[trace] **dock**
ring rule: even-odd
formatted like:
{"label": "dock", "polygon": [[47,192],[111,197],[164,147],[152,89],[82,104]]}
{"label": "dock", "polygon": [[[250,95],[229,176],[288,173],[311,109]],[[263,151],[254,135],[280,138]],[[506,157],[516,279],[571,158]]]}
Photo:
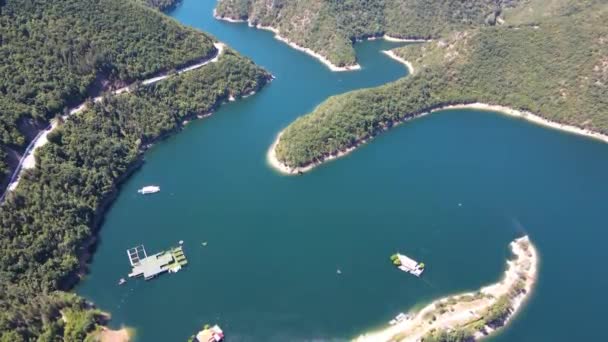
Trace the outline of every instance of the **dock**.
{"label": "dock", "polygon": [[167,251],[163,251],[150,256],[148,256],[144,246],[140,245],[129,249],[128,248],[127,252],[132,269],[132,272],[127,276],[132,277],[142,277],[146,280],[152,279],[158,275],[166,272],[173,273],[177,272],[188,263],[183,251],[182,246],[172,248]]}
{"label": "dock", "polygon": [[205,326],[204,329],[199,332],[193,340],[195,342],[220,342],[224,340],[224,334],[222,330],[217,324],[212,327]]}
{"label": "dock", "polygon": [[425,268],[424,263],[419,263],[413,259],[399,253],[397,253],[391,256],[391,262],[401,270],[405,272],[409,273],[418,277],[422,274]]}

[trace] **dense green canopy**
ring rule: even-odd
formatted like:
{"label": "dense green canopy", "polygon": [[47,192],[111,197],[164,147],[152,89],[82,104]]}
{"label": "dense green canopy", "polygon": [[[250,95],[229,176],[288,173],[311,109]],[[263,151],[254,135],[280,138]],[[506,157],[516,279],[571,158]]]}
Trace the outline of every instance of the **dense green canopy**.
{"label": "dense green canopy", "polygon": [[422,338],[422,342],[470,342],[475,340],[472,332],[468,330],[462,329],[448,331],[446,330],[432,331],[427,334]]}
{"label": "dense green canopy", "polygon": [[177,5],[180,1],[181,0],[139,0],[142,1],[146,4],[151,7],[156,8],[162,11],[168,10],[172,8]]}
{"label": "dense green canopy", "polygon": [[[106,89],[172,69],[212,55],[216,52],[211,38],[200,32],[182,26],[173,20],[138,2],[119,0],[7,0],[0,2],[0,25],[2,31],[0,50],[0,149],[4,155],[7,147],[22,151],[27,141],[22,133],[27,133],[27,119],[43,122],[102,89]],[[0,179],[7,169],[0,163]]]}
{"label": "dense green canopy", "polygon": [[[25,173],[16,190],[10,194],[0,208],[0,342],[39,341],[82,341],[101,319],[98,312],[89,310],[82,298],[61,291],[71,287],[81,264],[80,259],[94,238],[94,231],[119,182],[141,162],[141,153],[144,146],[176,130],[188,116],[212,111],[230,96],[238,97],[259,89],[269,80],[269,74],[227,48],[217,62],[167,79],[149,86],[139,86],[131,93],[106,97],[99,103],[89,103],[88,109],[69,118],[48,136],[49,142],[37,152],[35,168]],[[2,35],[0,49],[0,143],[2,160],[7,149],[22,150],[27,141],[24,135],[32,136],[38,127],[89,96],[211,57],[218,52],[210,37],[196,30],[184,27],[139,1],[126,0],[7,0],[0,2]],[[159,7],[165,2],[151,1],[152,5]],[[0,174],[6,171],[5,164],[0,163]]]}
{"label": "dense green canopy", "polygon": [[105,201],[116,189],[116,185],[138,162],[142,146],[178,128],[183,119],[193,114],[210,112],[231,96],[238,97],[259,89],[269,79],[269,75],[249,61],[229,50],[220,57],[219,61],[149,86],[140,86],[134,93],[109,97],[67,120],[55,131],[49,135],[49,143],[41,148],[37,156],[37,166],[25,174],[16,191],[10,194],[0,210],[0,341],[20,341],[17,335],[24,339],[50,334],[51,330],[67,334],[64,324],[57,320],[62,304],[57,302],[63,297],[55,295],[56,291],[63,288],[80,267],[78,259],[90,239]]}

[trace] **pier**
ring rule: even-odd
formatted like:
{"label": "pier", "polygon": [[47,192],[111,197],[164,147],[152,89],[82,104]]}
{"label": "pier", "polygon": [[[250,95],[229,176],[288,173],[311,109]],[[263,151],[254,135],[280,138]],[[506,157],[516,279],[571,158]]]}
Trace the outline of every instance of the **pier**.
{"label": "pier", "polygon": [[129,249],[128,248],[127,252],[132,269],[132,272],[127,276],[132,277],[139,277],[143,276],[145,280],[151,279],[162,273],[167,272],[173,273],[177,272],[188,263],[181,246],[173,248],[167,251],[163,251],[150,256],[148,256],[143,245],[140,245]]}

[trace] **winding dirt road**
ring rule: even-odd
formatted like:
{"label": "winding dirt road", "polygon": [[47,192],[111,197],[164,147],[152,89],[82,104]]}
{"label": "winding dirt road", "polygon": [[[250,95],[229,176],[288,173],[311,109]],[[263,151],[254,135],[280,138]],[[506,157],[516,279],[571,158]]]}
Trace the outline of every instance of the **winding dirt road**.
{"label": "winding dirt road", "polygon": [[[25,170],[34,168],[36,163],[35,158],[35,151],[48,142],[47,136],[58,126],[57,120],[51,120],[51,122],[44,130],[39,132],[35,138],[30,142],[13,173],[7,187],[0,198],[1,203],[7,194],[16,188],[24,171]],[[159,75],[142,81],[143,86],[153,84],[178,74],[177,75],[200,68],[208,64],[217,62],[225,49],[225,45],[217,41],[214,45],[217,51],[214,57],[203,62],[179,69],[174,73],[170,74],[166,73],[159,74]],[[72,115],[82,112],[86,107],[86,101],[69,110],[69,114],[63,116],[64,121]],[[117,95],[130,92],[135,83],[113,91],[112,94]],[[99,103],[103,97],[99,95],[92,100]]]}

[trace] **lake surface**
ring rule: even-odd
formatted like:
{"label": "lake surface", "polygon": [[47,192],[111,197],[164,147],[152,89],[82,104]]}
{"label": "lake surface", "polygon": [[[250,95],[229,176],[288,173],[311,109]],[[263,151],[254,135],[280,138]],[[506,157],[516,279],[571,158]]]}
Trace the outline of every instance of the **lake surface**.
{"label": "lake surface", "polygon": [[[604,293],[608,286],[606,237],[608,146],[603,143],[546,129],[496,114],[469,110],[445,111],[407,123],[383,135],[346,157],[329,163],[301,177],[281,176],[266,165],[266,151],[280,130],[330,96],[355,89],[380,85],[406,75],[406,69],[379,52],[398,45],[381,40],[356,44],[361,71],[334,74],[316,60],[272,38],[272,33],[212,19],[213,0],[186,0],[170,14],[183,23],[210,32],[278,77],[256,96],[222,106],[211,118],[190,123],[185,130],[148,151],[144,167],[127,181],[105,220],[89,274],[76,290],[113,315],[111,326],[129,325],[137,329],[137,341],[184,341],[207,323],[220,323],[230,341],[342,341],[383,325],[396,314],[420,306],[440,296],[480,287],[500,279],[509,253],[507,246],[513,238],[528,233],[541,255],[540,279],[530,301],[516,319],[492,341],[598,341],[604,339],[602,310],[608,303]],[[182,239],[189,264],[184,270],[149,281],[131,279],[122,287],[116,282],[131,271],[125,249],[144,243],[149,254],[174,246]],[[426,263],[427,269],[421,280],[396,270],[388,257],[398,250]],[[146,198],[135,191],[147,184],[159,184],[163,192]]]}

